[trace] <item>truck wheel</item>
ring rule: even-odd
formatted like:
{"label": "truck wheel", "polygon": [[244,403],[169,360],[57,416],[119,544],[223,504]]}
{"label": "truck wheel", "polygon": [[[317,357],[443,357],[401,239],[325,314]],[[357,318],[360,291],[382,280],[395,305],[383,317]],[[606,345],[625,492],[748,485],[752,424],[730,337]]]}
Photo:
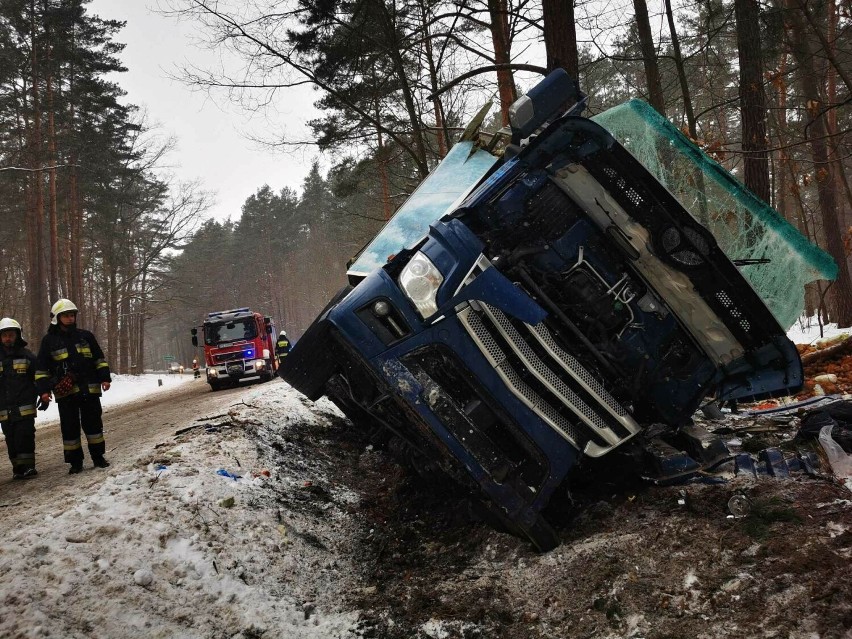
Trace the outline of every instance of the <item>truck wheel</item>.
{"label": "truck wheel", "polygon": [[218,381],[209,380],[211,381],[208,382],[213,392],[220,390],[221,386]]}

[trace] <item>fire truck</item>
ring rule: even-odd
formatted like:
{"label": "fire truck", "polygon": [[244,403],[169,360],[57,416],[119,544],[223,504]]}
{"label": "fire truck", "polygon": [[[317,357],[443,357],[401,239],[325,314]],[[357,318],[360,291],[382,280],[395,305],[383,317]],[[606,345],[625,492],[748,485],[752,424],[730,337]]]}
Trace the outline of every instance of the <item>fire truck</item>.
{"label": "fire truck", "polygon": [[[258,379],[262,382],[270,381],[278,368],[274,355],[275,328],[272,319],[246,307],[228,310],[208,313],[201,326],[207,380],[213,391],[226,387],[237,386],[241,380]],[[192,344],[197,347],[199,343],[198,328],[192,328]]]}

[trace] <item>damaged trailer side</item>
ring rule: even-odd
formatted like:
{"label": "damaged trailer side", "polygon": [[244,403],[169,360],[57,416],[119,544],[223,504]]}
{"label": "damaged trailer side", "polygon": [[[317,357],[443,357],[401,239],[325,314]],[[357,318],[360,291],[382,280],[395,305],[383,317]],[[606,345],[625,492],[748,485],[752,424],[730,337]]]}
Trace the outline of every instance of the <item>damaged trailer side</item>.
{"label": "damaged trailer side", "polygon": [[313,400],[325,394],[361,428],[391,433],[417,465],[440,468],[484,503],[511,532],[528,537],[541,551],[554,547],[560,540],[541,514],[557,487],[586,459],[601,457],[633,440],[650,425],[675,434],[708,398],[720,401],[787,395],[802,386],[802,367],[797,351],[774,316],[713,236],[606,128],[581,115],[585,98],[562,70],[553,72],[511,108],[512,128],[500,152],[500,135],[477,135],[470,129],[349,269],[350,286],[338,293],[300,339],[279,372],[285,380]]}

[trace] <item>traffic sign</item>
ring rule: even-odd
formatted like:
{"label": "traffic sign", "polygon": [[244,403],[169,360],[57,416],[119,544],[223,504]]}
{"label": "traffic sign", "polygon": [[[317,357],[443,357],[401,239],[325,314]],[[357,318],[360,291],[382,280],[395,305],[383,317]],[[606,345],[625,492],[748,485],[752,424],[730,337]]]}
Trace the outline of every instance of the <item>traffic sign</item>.
{"label": "traffic sign", "polygon": [[171,355],[164,355],[163,357],[164,361],[174,361],[175,359],[175,357]]}

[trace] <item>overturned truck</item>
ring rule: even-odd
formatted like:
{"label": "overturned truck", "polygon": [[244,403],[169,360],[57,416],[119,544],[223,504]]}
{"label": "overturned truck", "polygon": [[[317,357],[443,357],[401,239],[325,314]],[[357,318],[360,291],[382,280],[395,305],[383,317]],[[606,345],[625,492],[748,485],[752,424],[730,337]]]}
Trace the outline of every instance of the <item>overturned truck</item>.
{"label": "overturned truck", "polygon": [[810,279],[834,277],[832,262],[644,104],[635,101],[593,119],[581,116],[586,98],[565,72],[555,71],[511,107],[511,129],[486,135],[474,121],[444,160],[417,189],[380,234],[355,258],[348,273],[351,285],[340,291],[303,335],[279,372],[285,380],[313,400],[325,394],[361,428],[391,432],[417,466],[436,465],[482,501],[509,530],[528,537],[542,551],[558,544],[558,538],[541,513],[556,490],[579,465],[639,441],[647,429],[675,435],[704,403],[787,395],[801,387],[803,367],[779,320],[790,325],[801,307],[802,285]]}

